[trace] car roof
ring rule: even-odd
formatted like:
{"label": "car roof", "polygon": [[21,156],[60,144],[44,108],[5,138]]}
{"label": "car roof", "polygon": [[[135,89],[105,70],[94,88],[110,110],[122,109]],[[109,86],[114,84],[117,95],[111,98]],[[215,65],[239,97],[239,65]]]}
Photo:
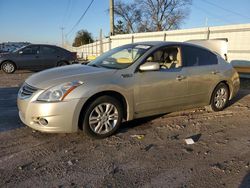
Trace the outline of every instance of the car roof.
{"label": "car roof", "polygon": [[137,42],[132,44],[139,45],[147,45],[157,47],[159,47],[167,45],[171,45],[186,46],[190,46],[197,47],[203,49],[204,49],[213,53],[215,53],[209,49],[199,45],[186,42],[182,42],[168,41],[146,41],[144,42]]}
{"label": "car roof", "polygon": [[30,44],[26,46],[44,46],[53,47],[57,47],[57,48],[59,47],[55,45],[45,44]]}
{"label": "car roof", "polygon": [[201,47],[198,45],[192,44],[187,42],[183,42],[167,41],[147,41],[143,42],[137,42],[133,44],[142,45],[146,45],[155,46],[170,45],[183,45],[196,46]]}
{"label": "car roof", "polygon": [[40,46],[49,47],[63,51],[67,51],[68,53],[68,50],[61,47],[55,45],[45,44],[30,44],[24,47],[33,46]]}

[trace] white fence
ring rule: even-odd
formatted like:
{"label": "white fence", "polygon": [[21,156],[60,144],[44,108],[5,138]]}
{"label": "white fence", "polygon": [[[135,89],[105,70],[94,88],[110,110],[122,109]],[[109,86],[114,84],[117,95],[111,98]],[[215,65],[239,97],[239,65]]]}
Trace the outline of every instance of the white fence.
{"label": "white fence", "polygon": [[177,41],[181,42],[189,40],[212,39],[217,39],[222,38],[228,40],[228,58],[229,62],[236,61],[248,62],[250,65],[250,24],[241,24],[237,25],[233,25],[210,27],[198,28],[167,31],[156,32],[138,33],[118,35],[112,36],[109,38],[104,38],[100,41],[95,42],[90,44],[81,46],[76,48],[74,47],[67,47],[67,49],[77,52],[78,56],[85,59],[88,56],[97,56],[104,52],[121,45],[138,42],[147,41]]}

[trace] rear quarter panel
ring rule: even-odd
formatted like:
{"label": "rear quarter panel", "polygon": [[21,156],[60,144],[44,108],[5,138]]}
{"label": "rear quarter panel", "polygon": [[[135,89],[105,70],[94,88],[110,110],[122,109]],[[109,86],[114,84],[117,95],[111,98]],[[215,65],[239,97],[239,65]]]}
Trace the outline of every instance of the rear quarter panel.
{"label": "rear quarter panel", "polygon": [[61,53],[62,60],[65,61],[66,61],[71,64],[74,60],[75,62],[75,59],[73,53],[64,49],[61,49],[60,53]]}
{"label": "rear quarter panel", "polygon": [[221,74],[220,73],[221,79],[219,80],[224,81],[226,81],[227,85],[228,84],[230,92],[230,98],[229,96],[230,101],[238,92],[240,87],[240,82],[239,75],[235,69],[233,68],[231,64],[227,62],[223,59],[220,57],[218,57],[219,64],[220,68]]}
{"label": "rear quarter panel", "polygon": [[237,95],[238,92],[240,88],[240,81],[239,76],[236,70],[233,67],[229,69],[224,72],[225,79],[227,79],[227,83],[229,87],[230,93],[230,95],[229,100],[230,100]]}

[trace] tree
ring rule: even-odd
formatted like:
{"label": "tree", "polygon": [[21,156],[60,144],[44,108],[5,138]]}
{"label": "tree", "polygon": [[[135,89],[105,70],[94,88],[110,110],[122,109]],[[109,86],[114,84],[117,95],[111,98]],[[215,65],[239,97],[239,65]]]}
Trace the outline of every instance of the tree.
{"label": "tree", "polygon": [[73,45],[74,47],[78,47],[82,45],[92,43],[94,41],[92,37],[92,34],[90,33],[86,30],[81,30],[79,31],[78,31],[74,40]]}
{"label": "tree", "polygon": [[123,34],[127,33],[127,30],[124,24],[121,20],[118,20],[116,25],[115,26],[115,34]]}
{"label": "tree", "polygon": [[137,23],[141,20],[141,10],[140,10],[135,2],[131,3],[125,3],[120,0],[116,1],[115,0],[114,11],[115,15],[120,18],[121,18],[121,20],[125,26],[125,33],[132,33],[136,31],[136,27]]}
{"label": "tree", "polygon": [[124,24],[128,26],[125,32],[127,33],[138,32],[159,31],[175,29],[179,28],[185,19],[189,14],[189,7],[193,0],[135,0],[132,2],[125,3],[118,0],[115,5],[115,11],[114,11],[116,15]]}

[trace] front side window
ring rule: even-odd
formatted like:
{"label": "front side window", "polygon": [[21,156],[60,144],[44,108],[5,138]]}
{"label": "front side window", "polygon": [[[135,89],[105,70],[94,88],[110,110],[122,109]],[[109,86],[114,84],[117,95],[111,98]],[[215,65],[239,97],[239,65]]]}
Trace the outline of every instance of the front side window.
{"label": "front side window", "polygon": [[17,53],[17,52],[22,50],[22,49],[26,48],[27,45],[20,47],[13,50],[12,53]]}
{"label": "front side window", "polygon": [[27,54],[25,55],[34,54],[38,54],[39,52],[39,47],[37,46],[31,46],[27,47],[21,50],[22,52],[22,54]]}
{"label": "front side window", "polygon": [[210,65],[217,64],[217,59],[216,55],[209,51],[201,48],[190,46],[185,46],[181,49],[183,50],[184,66],[197,66]]}
{"label": "front side window", "polygon": [[169,69],[176,68],[180,67],[182,63],[181,60],[181,51],[179,47],[163,47],[149,55],[146,61],[147,62],[156,62],[160,64],[160,68],[163,69]]}
{"label": "front side window", "polygon": [[100,56],[99,57],[88,64],[90,66],[102,67],[114,69],[121,69],[129,67],[131,65],[147,51],[152,47],[148,45],[144,45],[132,44],[131,45],[127,45],[116,48],[109,51]]}

